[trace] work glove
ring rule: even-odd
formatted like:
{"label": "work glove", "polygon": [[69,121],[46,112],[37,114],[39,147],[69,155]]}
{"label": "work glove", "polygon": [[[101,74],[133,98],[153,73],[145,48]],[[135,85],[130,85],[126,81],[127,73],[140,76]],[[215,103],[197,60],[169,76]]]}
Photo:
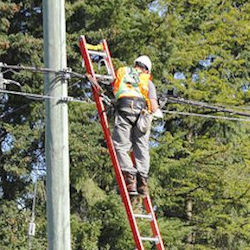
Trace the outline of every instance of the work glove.
{"label": "work glove", "polygon": [[163,115],[162,111],[158,108],[152,115],[153,115],[153,119],[155,120],[159,119],[163,119]]}

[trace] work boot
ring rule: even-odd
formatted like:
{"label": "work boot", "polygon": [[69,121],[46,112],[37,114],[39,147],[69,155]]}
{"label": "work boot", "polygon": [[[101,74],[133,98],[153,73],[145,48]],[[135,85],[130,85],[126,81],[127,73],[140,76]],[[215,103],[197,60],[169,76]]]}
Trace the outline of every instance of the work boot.
{"label": "work boot", "polygon": [[137,180],[138,181],[137,184],[137,189],[138,193],[144,196],[146,196],[148,193],[148,191],[147,178],[144,177],[140,175],[138,175]]}
{"label": "work boot", "polygon": [[133,175],[127,172],[123,172],[123,174],[127,188],[129,194],[132,195],[138,195],[136,181],[136,176]]}

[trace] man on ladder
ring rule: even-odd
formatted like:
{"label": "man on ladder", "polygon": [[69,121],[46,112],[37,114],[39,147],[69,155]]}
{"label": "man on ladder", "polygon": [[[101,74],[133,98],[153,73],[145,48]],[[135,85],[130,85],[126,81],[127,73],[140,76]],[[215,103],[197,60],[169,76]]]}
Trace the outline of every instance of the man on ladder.
{"label": "man on ladder", "polygon": [[[165,250],[164,246],[150,197],[147,191],[147,180],[149,168],[149,152],[148,144],[152,115],[158,112],[162,115],[161,111],[158,108],[156,93],[154,86],[150,80],[151,63],[150,59],[146,56],[139,57],[135,60],[133,68],[129,67],[119,68],[116,76],[106,40],[102,40],[101,44],[95,45],[87,44],[85,36],[81,36],[79,40],[79,44],[81,52],[92,87],[93,97],[95,101],[100,121],[103,131],[119,188],[121,196],[128,218],[135,244],[138,250],[145,250],[143,243],[145,241],[154,242],[157,250]],[[110,132],[109,125],[103,101],[103,97],[100,92],[101,89],[98,83],[98,79],[104,79],[114,83],[114,91],[117,101],[117,110],[114,134],[115,141],[113,141]],[[108,75],[100,75],[95,73],[92,62],[91,55],[97,55],[103,58],[107,69]],[[134,196],[137,198],[142,199],[145,210],[143,213],[136,213],[132,207],[130,194],[137,194],[137,191],[145,196]],[[141,219],[148,220],[152,231],[153,237],[149,236],[142,236],[137,223],[137,219]],[[135,168],[133,168],[133,164],[127,153],[133,149],[133,156]],[[126,176],[126,183],[122,175]],[[138,189],[137,186],[137,174],[138,176]]]}
{"label": "man on ladder", "polygon": [[[114,93],[116,100],[116,110],[115,123],[113,135],[113,140],[115,148],[128,191],[130,195],[138,195],[138,193],[144,196],[147,195],[148,189],[147,184],[148,174],[150,166],[149,145],[149,140],[152,117],[154,114],[160,118],[162,118],[162,114],[158,106],[156,90],[154,85],[151,80],[151,73],[152,63],[148,56],[143,55],[134,60],[134,67],[122,67],[117,70],[116,79],[114,82]],[[129,154],[131,150],[133,161]]]}

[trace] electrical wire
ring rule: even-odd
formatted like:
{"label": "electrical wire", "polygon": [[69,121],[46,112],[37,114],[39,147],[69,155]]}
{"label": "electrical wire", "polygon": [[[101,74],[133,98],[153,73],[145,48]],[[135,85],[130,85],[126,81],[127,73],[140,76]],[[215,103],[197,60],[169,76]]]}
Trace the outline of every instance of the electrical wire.
{"label": "electrical wire", "polygon": [[[61,74],[65,75],[65,78],[67,78],[71,75],[75,77],[81,78],[83,79],[87,79],[85,75],[77,73],[78,72],[74,72],[69,68],[68,68],[61,70],[56,70],[49,68],[39,67],[33,66],[35,67],[30,66],[14,65],[9,65],[2,63],[0,63],[0,68],[5,68],[10,70],[11,71],[12,69],[12,72],[16,70],[24,70],[41,73],[52,73]],[[4,73],[3,71],[2,73]]]}
{"label": "electrical wire", "polygon": [[166,103],[170,102],[171,103],[175,103],[186,104],[199,107],[205,108],[217,111],[218,112],[225,112],[233,114],[238,115],[249,117],[250,117],[250,113],[242,112],[231,109],[227,109],[227,108],[223,106],[219,106],[211,105],[207,103],[203,102],[190,100],[185,100],[187,99],[177,97],[167,96],[166,98],[165,96],[166,102]]}
{"label": "electrical wire", "polygon": [[13,110],[9,111],[4,111],[8,113],[3,113],[0,117],[1,119],[4,118],[9,115],[13,114],[13,113],[18,111],[28,106],[30,104],[27,103]]}
{"label": "electrical wire", "polygon": [[[82,79],[88,80],[88,81],[92,86],[93,87],[99,89],[99,91],[104,92],[102,88],[98,83],[97,81],[93,81],[95,80],[89,75],[82,74],[72,71],[71,68],[67,68],[62,70],[55,70],[50,68],[36,67],[17,65],[8,65],[1,62],[0,63],[0,69],[2,68],[6,68],[10,71],[16,73],[20,73],[15,70],[24,70],[41,73],[50,73],[61,74],[64,79],[69,79],[72,77],[76,77]],[[7,70],[3,72],[1,73],[7,72]]]}
{"label": "electrical wire", "polygon": [[224,107],[235,109],[242,110],[250,110],[250,107],[244,106],[235,106],[229,105],[217,104],[220,105],[221,107],[225,106]]}
{"label": "electrical wire", "polygon": [[78,81],[72,84],[68,87],[69,89],[74,87],[75,86],[76,86],[82,82],[81,80],[79,81]]}
{"label": "electrical wire", "polygon": [[250,119],[246,119],[233,117],[221,116],[217,116],[201,114],[195,113],[184,112],[176,111],[163,110],[162,112],[165,113],[181,115],[190,116],[200,117],[216,119],[229,120],[235,121],[250,122]]}
{"label": "electrical wire", "polygon": [[[27,70],[35,72],[46,73],[50,73],[61,74],[64,79],[69,79],[71,76],[87,80],[91,85],[99,91],[103,98],[109,104],[109,99],[105,97],[104,91],[97,81],[89,75],[85,75],[74,72],[69,68],[62,70],[54,70],[49,68],[35,67],[26,66],[18,65],[8,65],[0,62],[0,69],[5,67],[8,71],[23,70]],[[234,109],[242,109],[249,110],[250,108],[246,107],[236,107],[236,106],[231,109],[226,108],[226,105],[215,106],[215,105],[197,101],[189,100],[182,98],[170,96],[166,95],[164,102],[164,106],[167,103],[178,103],[191,105],[209,109],[214,110],[218,112],[225,112],[237,115],[243,116],[250,117],[250,113],[242,112],[235,110]],[[13,91],[9,91],[0,89],[0,92],[4,93],[13,94],[17,94],[32,98],[42,99],[56,99],[60,101],[69,101],[74,102],[87,103],[85,101],[81,100],[71,97],[54,97],[47,95],[39,95],[30,93],[26,93]]]}
{"label": "electrical wire", "polygon": [[36,226],[35,221],[35,208],[36,204],[37,188],[37,179],[34,184],[34,188],[32,204],[31,219],[29,224],[28,233],[28,249],[31,250],[32,248],[32,237],[35,236],[35,230]]}
{"label": "electrical wire", "polygon": [[35,94],[31,93],[16,91],[6,90],[0,89],[0,93],[3,93],[17,95],[27,97],[36,98],[38,100],[50,99],[55,100],[66,102],[74,102],[83,103],[87,103],[86,101],[77,99],[73,97],[69,96],[62,97],[58,97],[46,95]]}
{"label": "electrical wire", "polygon": [[[86,103],[90,103],[88,102],[83,100],[79,100],[72,97],[57,97],[42,95],[35,94],[23,92],[14,91],[4,90],[0,89],[0,92],[10,94],[19,95],[27,97],[38,98],[41,100],[48,99],[54,99],[60,101],[73,102]],[[232,120],[237,121],[250,122],[250,119],[245,119],[232,117],[220,116],[204,115],[206,114],[191,113],[185,112],[173,111],[163,110],[163,113],[177,114],[189,116],[193,116],[209,118],[216,119]],[[111,101],[106,95],[102,94],[103,100],[107,102],[108,105],[109,103],[110,105]]]}
{"label": "electrical wire", "polygon": [[[28,230],[28,249],[31,250],[32,248],[32,242],[33,238],[35,235],[36,224],[35,223],[36,202],[37,196],[38,177],[39,176],[38,172],[38,168],[36,169],[33,168],[33,172],[35,169],[35,175],[36,173],[34,184],[33,198],[32,201],[31,217]],[[41,142],[42,138],[42,131],[43,125],[41,124],[39,124],[38,131],[38,146]],[[40,108],[41,120],[42,118],[43,109],[42,106]],[[39,145],[38,148],[39,150]]]}

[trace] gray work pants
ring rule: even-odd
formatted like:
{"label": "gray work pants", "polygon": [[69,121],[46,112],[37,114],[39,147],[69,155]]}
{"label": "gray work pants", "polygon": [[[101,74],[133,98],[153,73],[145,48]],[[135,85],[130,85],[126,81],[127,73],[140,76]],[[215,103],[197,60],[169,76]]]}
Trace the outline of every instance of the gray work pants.
{"label": "gray work pants", "polygon": [[[149,167],[150,163],[149,148],[149,141],[150,129],[144,134],[137,128],[136,123],[141,110],[139,109],[134,109],[127,107],[122,109],[122,112],[116,112],[115,121],[115,125],[113,135],[113,140],[117,155],[122,171],[125,171],[135,175],[138,173],[142,176],[146,178],[148,177]],[[133,166],[133,163],[130,157],[130,152],[133,151],[135,158],[135,166]]]}

